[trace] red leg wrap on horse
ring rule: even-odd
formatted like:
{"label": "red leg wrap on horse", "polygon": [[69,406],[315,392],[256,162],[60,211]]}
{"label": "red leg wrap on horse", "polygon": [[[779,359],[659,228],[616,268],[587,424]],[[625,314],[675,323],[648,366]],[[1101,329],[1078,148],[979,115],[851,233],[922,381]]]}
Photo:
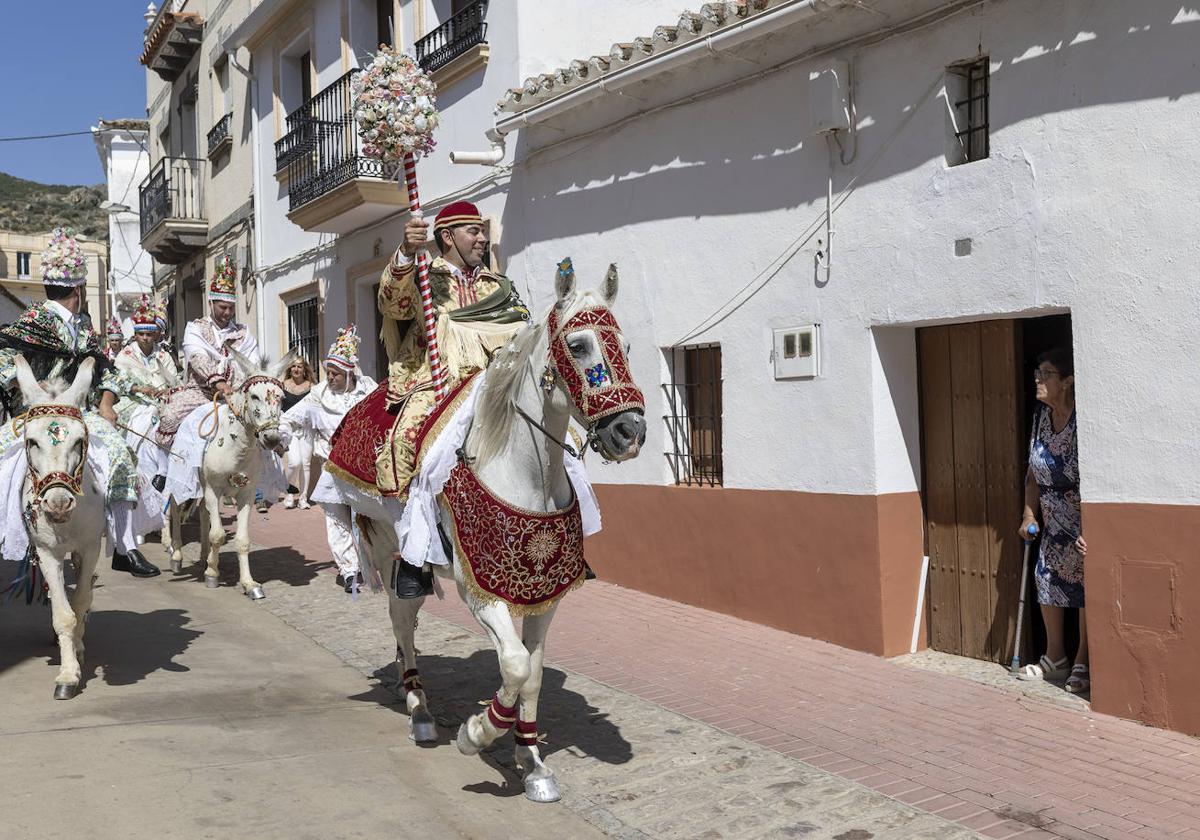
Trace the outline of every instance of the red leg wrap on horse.
{"label": "red leg wrap on horse", "polygon": [[515,741],[518,745],[531,746],[536,746],[538,743],[538,737],[536,721],[517,720],[516,725]]}
{"label": "red leg wrap on horse", "polygon": [[513,726],[515,719],[515,705],[511,707],[506,707],[500,702],[497,694],[493,699],[488,708],[488,716],[492,724],[498,729],[507,730]]}

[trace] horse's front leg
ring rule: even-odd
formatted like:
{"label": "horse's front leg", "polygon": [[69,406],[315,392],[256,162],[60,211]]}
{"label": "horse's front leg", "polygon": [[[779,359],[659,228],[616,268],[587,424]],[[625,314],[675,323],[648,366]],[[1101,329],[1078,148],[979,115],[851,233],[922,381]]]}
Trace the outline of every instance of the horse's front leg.
{"label": "horse's front leg", "polygon": [[226,535],[220,519],[219,494],[213,487],[206,483],[203,488],[203,500],[201,530],[204,540],[202,556],[206,562],[205,583],[208,588],[217,588],[219,584],[219,554],[225,540]]}
{"label": "horse's front leg", "polygon": [[84,647],[84,634],[86,626],[86,618],[92,606],[94,589],[95,573],[101,549],[99,538],[92,544],[85,545],[83,549],[77,553],[76,584],[70,603],[75,617],[74,640],[76,660],[82,665],[85,656]]}
{"label": "horse's front leg", "polygon": [[167,529],[167,535],[166,544],[169,552],[171,572],[176,573],[181,572],[183,559],[181,530],[182,518],[179,504],[172,498],[169,503],[166,525]]}
{"label": "horse's front leg", "polygon": [[250,540],[249,529],[251,507],[254,497],[253,483],[241,489],[236,493],[237,515],[234,543],[239,565],[239,581],[244,593],[252,600],[259,600],[265,598],[263,587],[251,577],[249,561]]}
{"label": "horse's front leg", "polygon": [[401,678],[401,691],[410,715],[410,737],[418,744],[435,743],[438,737],[435,720],[430,712],[417,665],[417,655],[415,643],[415,632],[418,614],[425,597],[399,599],[393,591],[389,591],[389,611],[397,644],[396,657],[397,668]]}
{"label": "horse's front leg", "polygon": [[79,620],[71,607],[66,590],[63,567],[66,557],[52,557],[44,549],[39,552],[41,559],[39,565],[47,585],[52,615],[52,624],[58,641],[61,667],[55,680],[55,684],[54,699],[71,699],[78,693],[81,671],[76,651],[76,625]]}
{"label": "horse's front leg", "polygon": [[530,656],[517,632],[507,605],[498,602],[486,604],[470,603],[472,612],[488,634],[497,650],[502,680],[502,684],[486,710],[469,718],[459,729],[456,743],[462,754],[471,755],[490,745],[513,726],[516,719],[516,708],[520,690],[530,676]]}
{"label": "horse's front leg", "polygon": [[528,616],[523,620],[522,637],[530,658],[530,673],[520,690],[520,702],[515,736],[516,742],[515,757],[517,765],[526,771],[523,778],[527,798],[536,802],[557,802],[561,797],[553,772],[541,760],[538,744],[537,714],[539,697],[542,684],[545,639],[557,605],[542,614]]}

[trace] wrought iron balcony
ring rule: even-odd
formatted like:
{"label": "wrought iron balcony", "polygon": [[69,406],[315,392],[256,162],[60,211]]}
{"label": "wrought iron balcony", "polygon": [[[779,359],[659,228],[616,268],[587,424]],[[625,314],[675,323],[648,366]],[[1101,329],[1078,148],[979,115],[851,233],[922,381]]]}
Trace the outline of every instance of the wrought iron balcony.
{"label": "wrought iron balcony", "polygon": [[232,145],[231,131],[232,111],[220,119],[208,133],[207,137],[208,147],[208,155],[210,159],[223,149]]}
{"label": "wrought iron balcony", "polygon": [[397,172],[396,165],[387,165],[364,155],[354,119],[351,81],[360,70],[355,67],[286,117],[287,134],[276,143],[276,171],[286,171],[289,191],[289,210],[293,212],[360,178],[393,180]]}
{"label": "wrought iron balcony", "polygon": [[489,0],[477,0],[451,17],[415,44],[416,60],[426,72],[431,73],[443,67],[475,46],[486,43],[487,24],[485,19]]}
{"label": "wrought iron balcony", "polygon": [[204,248],[207,232],[204,199],[204,179],[205,161],[187,158],[162,158],[139,187],[140,224],[142,245],[157,261],[167,264],[177,264],[198,248]]}

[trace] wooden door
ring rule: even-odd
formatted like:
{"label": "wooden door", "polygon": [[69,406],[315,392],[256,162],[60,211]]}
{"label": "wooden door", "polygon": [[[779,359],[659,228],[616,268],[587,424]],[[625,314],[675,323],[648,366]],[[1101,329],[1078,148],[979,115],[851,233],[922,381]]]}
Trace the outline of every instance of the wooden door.
{"label": "wooden door", "polygon": [[1024,451],[1020,378],[1020,323],[1004,320],[919,329],[920,378],[923,464],[927,549],[930,558],[929,591],[931,645],[935,650],[1002,663],[1011,656],[1022,552],[1016,530],[1021,513]]}

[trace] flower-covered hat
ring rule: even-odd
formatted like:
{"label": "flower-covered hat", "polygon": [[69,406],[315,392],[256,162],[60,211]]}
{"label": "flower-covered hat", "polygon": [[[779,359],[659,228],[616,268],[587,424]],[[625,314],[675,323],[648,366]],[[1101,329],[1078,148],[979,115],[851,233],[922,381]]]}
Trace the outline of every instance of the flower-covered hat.
{"label": "flower-covered hat", "polygon": [[145,332],[151,332],[160,330],[158,322],[159,311],[157,306],[152,303],[148,295],[143,294],[137,307],[132,314],[133,327],[134,333]]}
{"label": "flower-covered hat", "polygon": [[106,337],[111,340],[116,339],[124,339],[124,334],[121,324],[116,317],[109,317],[106,327]]}
{"label": "flower-covered hat", "polygon": [[76,287],[86,283],[87,273],[84,251],[73,237],[70,229],[59,227],[52,232],[50,243],[41,255],[41,271],[42,279],[45,284],[69,287]]}
{"label": "flower-covered hat", "polygon": [[209,301],[236,302],[236,290],[237,268],[231,256],[227,255],[217,262],[216,270],[209,283]]}
{"label": "flower-covered hat", "polygon": [[358,362],[358,349],[360,342],[355,325],[351,324],[347,328],[339,329],[337,337],[331,346],[325,359],[326,364],[333,364],[347,371],[352,372],[356,370]]}

